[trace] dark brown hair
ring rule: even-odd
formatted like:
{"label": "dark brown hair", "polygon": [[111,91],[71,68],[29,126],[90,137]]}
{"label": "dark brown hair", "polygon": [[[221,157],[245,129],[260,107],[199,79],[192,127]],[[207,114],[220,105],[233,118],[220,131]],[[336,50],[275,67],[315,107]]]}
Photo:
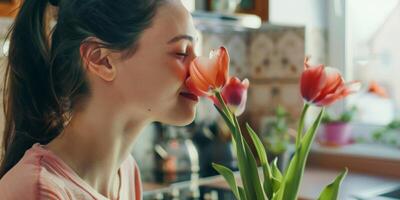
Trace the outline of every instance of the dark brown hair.
{"label": "dark brown hair", "polygon": [[[102,47],[120,51],[134,48],[142,32],[149,27],[161,0],[60,0],[25,0],[22,5],[8,35],[10,42],[8,60],[4,85],[4,96],[5,128],[3,136],[2,162],[0,168],[0,178],[19,161],[27,149],[35,143],[47,144],[53,139],[58,136],[70,118],[70,114],[78,103],[90,94],[90,88],[83,69],[79,49],[80,45],[90,37],[95,37],[103,41]],[[58,13],[55,25],[50,29],[46,19],[48,14],[49,3],[58,7]]]}

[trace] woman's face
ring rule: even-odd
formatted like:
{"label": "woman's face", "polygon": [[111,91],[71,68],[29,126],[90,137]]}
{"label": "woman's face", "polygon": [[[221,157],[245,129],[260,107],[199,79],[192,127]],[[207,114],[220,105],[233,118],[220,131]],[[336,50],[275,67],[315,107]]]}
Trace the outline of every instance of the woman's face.
{"label": "woman's face", "polygon": [[141,37],[138,42],[138,48],[131,57],[114,61],[117,69],[117,73],[115,79],[112,84],[112,88],[117,95],[118,101],[121,105],[126,107],[136,115],[138,114],[151,120],[173,125],[185,125],[191,122],[194,118],[198,101],[197,97],[186,94],[188,91],[184,84],[185,80],[188,75],[188,68],[191,61],[195,58],[194,47],[196,32],[193,24],[191,15],[180,2],[181,1],[169,1],[158,8],[156,15],[154,16],[152,25],[142,33]]}

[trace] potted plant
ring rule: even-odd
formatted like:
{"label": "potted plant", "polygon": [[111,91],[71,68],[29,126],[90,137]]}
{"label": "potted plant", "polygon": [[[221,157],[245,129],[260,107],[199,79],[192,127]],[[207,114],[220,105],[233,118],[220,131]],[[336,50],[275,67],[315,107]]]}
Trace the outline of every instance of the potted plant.
{"label": "potted plant", "polygon": [[394,120],[385,126],[376,130],[372,133],[372,142],[391,146],[400,148],[400,120],[398,119],[394,119]]}
{"label": "potted plant", "polygon": [[344,111],[337,117],[334,117],[326,112],[323,117],[321,121],[322,125],[319,136],[318,140],[321,144],[326,146],[337,147],[342,146],[348,144],[352,142],[351,131],[352,131],[350,123],[356,111],[356,107],[352,107]]}
{"label": "potted plant", "polygon": [[[241,185],[236,182],[235,174],[225,166],[213,163],[213,167],[225,178],[237,200],[298,200],[298,193],[309,153],[324,112],[324,108],[338,100],[343,98],[357,90],[355,82],[346,84],[338,71],[325,65],[309,66],[307,57],[304,63],[305,69],[300,78],[300,92],[304,100],[304,104],[299,123],[296,139],[295,152],[287,167],[282,171],[277,167],[276,162],[269,163],[266,151],[257,133],[246,123],[246,129],[257,152],[252,152],[248,142],[244,138],[237,117],[244,112],[247,96],[247,90],[250,82],[246,79],[242,81],[236,77],[229,77],[229,56],[226,48],[222,47],[217,50],[211,52],[209,58],[201,57],[194,59],[189,68],[190,75],[186,81],[186,85],[190,91],[198,96],[204,96],[214,101],[215,107],[231,131],[233,145],[237,156]],[[325,200],[337,200],[340,185],[347,172],[346,168],[335,180],[322,191],[318,199]],[[320,107],[320,112],[310,127],[304,131],[304,120],[308,109],[313,106]],[[260,160],[260,171],[255,158]]]}
{"label": "potted plant", "polygon": [[294,131],[288,127],[288,121],[287,123],[288,114],[286,110],[283,106],[278,106],[275,110],[275,115],[271,117],[265,118],[261,128],[261,140],[265,147],[267,151],[268,157],[268,162],[272,162],[276,157],[278,162],[277,164],[279,169],[283,169],[286,163],[285,153],[290,143],[291,136],[290,136],[289,132]]}

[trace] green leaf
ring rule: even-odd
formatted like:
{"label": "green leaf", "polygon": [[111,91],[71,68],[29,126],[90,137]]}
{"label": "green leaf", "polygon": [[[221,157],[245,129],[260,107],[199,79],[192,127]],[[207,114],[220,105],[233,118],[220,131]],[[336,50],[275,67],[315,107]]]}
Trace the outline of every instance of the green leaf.
{"label": "green leaf", "polygon": [[241,179],[244,186],[243,190],[245,195],[247,199],[255,199],[256,197],[256,193],[252,184],[251,176],[247,170],[245,170],[249,168],[247,158],[247,156],[245,152],[245,148],[243,144],[243,139],[240,132],[241,131],[236,128],[236,124],[229,119],[233,119],[232,118],[225,115],[225,114],[221,109],[216,106],[215,106],[218,111],[230,129],[233,136],[232,138],[233,144],[235,148],[237,156],[239,170]]}
{"label": "green leaf", "polygon": [[[244,139],[241,133],[239,124],[236,117],[232,114],[223,101],[222,98],[217,98],[222,106],[222,109],[216,108],[227,124],[232,133],[234,142],[236,145],[236,149],[238,161],[239,170],[242,181],[244,187],[244,191],[247,199],[251,200],[255,199],[259,200],[263,200],[265,195],[261,185],[259,178],[257,169],[257,165],[253,155],[250,149]],[[221,97],[217,91],[217,97]]]}
{"label": "green leaf", "polygon": [[283,178],[282,174],[277,166],[277,159],[276,157],[272,163],[272,184],[273,192],[276,193],[279,189],[281,187],[281,183]]}
{"label": "green leaf", "polygon": [[[241,163],[243,167],[239,170],[242,171],[246,174],[242,178],[247,181],[243,183],[246,192],[251,191],[255,192],[249,194],[248,199],[254,199],[261,200],[265,199],[265,194],[260,181],[258,173],[257,164],[254,156],[248,144],[244,139],[240,130],[240,127],[237,119],[234,115],[233,118],[237,132],[237,138],[238,136],[237,145],[238,149],[240,148],[238,147],[244,147],[243,151],[244,155],[243,156],[244,160],[239,161],[239,166]],[[249,187],[248,191],[246,191],[247,186],[248,187]],[[238,160],[240,156],[239,154],[238,154]],[[238,150],[238,153],[241,152]]]}
{"label": "green leaf", "polygon": [[241,200],[238,189],[235,178],[233,173],[230,169],[218,164],[212,163],[213,168],[221,174],[225,179],[228,183],[237,200]]}
{"label": "green leaf", "polygon": [[272,173],[273,177],[274,177],[280,181],[284,178],[283,177],[282,174],[277,166],[277,164],[278,158],[275,158],[272,163]]}
{"label": "green leaf", "polygon": [[282,192],[284,188],[282,187],[280,187],[277,193],[276,192],[271,200],[282,200],[282,198],[281,194],[284,194]]}
{"label": "green leaf", "polygon": [[340,187],[341,184],[348,171],[347,168],[337,177],[336,178],[332,183],[325,187],[320,196],[318,199],[319,200],[337,200]]}
{"label": "green leaf", "polygon": [[246,127],[249,133],[257,151],[261,164],[265,164],[269,166],[268,163],[267,155],[264,147],[261,141],[258,136],[255,132],[249,125],[250,124],[246,123]]}
{"label": "green leaf", "polygon": [[233,137],[233,144],[234,142],[236,148],[237,158],[240,175],[242,181],[246,199],[254,199],[256,198],[255,193],[254,187],[253,187],[250,173],[248,171],[249,168],[247,160],[247,154],[245,153],[245,149],[243,144],[243,140],[240,131],[236,128],[236,124],[234,124]]}
{"label": "green leaf", "polygon": [[271,178],[271,170],[269,165],[267,155],[264,146],[259,138],[255,132],[250,126],[247,122],[246,127],[258,154],[263,171],[264,177],[264,181],[263,188],[268,198],[271,199],[273,195],[272,181]]}
{"label": "green leaf", "polygon": [[243,188],[244,187],[240,187],[239,185],[238,189],[241,200],[247,200],[246,197],[245,192]]}
{"label": "green leaf", "polygon": [[272,180],[271,178],[273,193],[274,193],[273,197],[277,195],[274,195],[278,192],[281,187],[282,183],[281,180],[278,179],[274,177],[272,177]]}
{"label": "green leaf", "polygon": [[287,169],[285,177],[283,183],[283,190],[279,194],[282,198],[279,199],[290,200],[296,200],[300,183],[303,175],[305,166],[310,149],[315,137],[316,131],[321,121],[324,111],[323,107],[317,118],[312,125],[308,130],[304,136],[291,161]]}

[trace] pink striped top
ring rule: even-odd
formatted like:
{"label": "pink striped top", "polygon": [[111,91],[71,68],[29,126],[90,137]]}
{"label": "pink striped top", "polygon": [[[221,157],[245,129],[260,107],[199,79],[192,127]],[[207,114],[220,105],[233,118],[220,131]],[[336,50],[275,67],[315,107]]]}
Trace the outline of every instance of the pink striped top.
{"label": "pink striped top", "polygon": [[[23,157],[0,181],[0,199],[5,200],[68,200],[109,200],[96,191],[88,184],[84,181],[68,166],[59,158],[54,154],[39,144],[34,144],[32,148],[26,151]],[[142,189],[138,167],[132,156],[129,156],[123,163],[120,168],[119,172],[121,179],[121,185],[119,193],[119,200],[138,200],[142,199]]]}

